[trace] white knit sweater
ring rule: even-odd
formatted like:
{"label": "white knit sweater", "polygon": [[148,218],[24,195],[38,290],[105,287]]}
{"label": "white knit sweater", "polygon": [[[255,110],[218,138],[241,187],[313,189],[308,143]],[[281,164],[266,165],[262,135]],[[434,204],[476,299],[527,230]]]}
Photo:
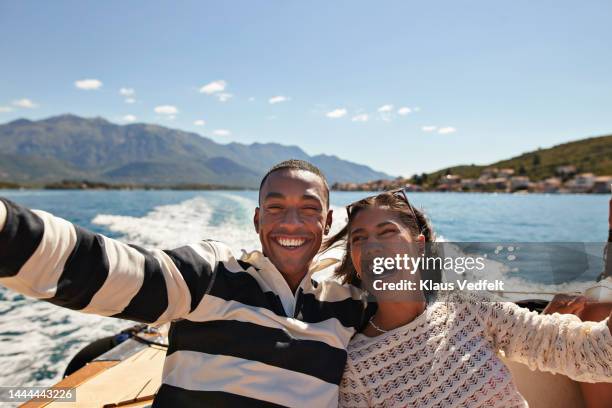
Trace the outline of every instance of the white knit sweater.
{"label": "white knit sweater", "polygon": [[527,365],[532,369],[564,374],[576,380],[586,382],[612,381],[612,336],[605,322],[582,322],[573,315],[540,315],[508,302],[495,302],[471,295],[448,294],[443,300],[429,305],[424,313],[408,324],[373,338],[359,334],[354,337],[348,347],[348,361],[340,389],[339,406],[345,407],[523,407],[528,405],[512,381],[511,373],[498,356],[498,350],[503,350],[507,358]]}

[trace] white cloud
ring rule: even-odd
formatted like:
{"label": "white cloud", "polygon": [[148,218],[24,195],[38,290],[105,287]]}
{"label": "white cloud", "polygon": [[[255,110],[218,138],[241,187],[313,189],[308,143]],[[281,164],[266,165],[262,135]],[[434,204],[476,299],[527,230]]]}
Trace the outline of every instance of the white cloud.
{"label": "white cloud", "polygon": [[391,112],[393,109],[393,105],[389,104],[387,104],[378,108],[378,112],[384,113],[389,112]]}
{"label": "white cloud", "polygon": [[355,116],[350,119],[354,122],[367,122],[369,119],[369,115],[367,114],[360,114]]}
{"label": "white cloud", "polygon": [[443,127],[438,130],[439,135],[440,134],[448,134],[456,132],[456,129],[453,127]]}
{"label": "white cloud", "polygon": [[119,92],[121,96],[132,97],[135,95],[135,90],[132,88],[120,88]]}
{"label": "white cloud", "polygon": [[422,131],[427,132],[432,132],[436,130],[437,128],[437,126],[422,126],[421,129]]}
{"label": "white cloud", "polygon": [[222,80],[216,80],[205,85],[200,88],[199,92],[202,93],[209,95],[220,92],[224,91],[227,85],[226,81]]}
{"label": "white cloud", "polygon": [[29,109],[36,108],[38,105],[33,102],[29,99],[25,98],[21,98],[23,99],[16,100],[12,102],[14,106],[20,107],[21,108],[25,108]]}
{"label": "white cloud", "polygon": [[251,102],[255,101],[255,97],[250,97],[249,96],[248,101]]}
{"label": "white cloud", "polygon": [[220,102],[225,102],[232,98],[233,96],[232,94],[228,93],[219,93],[215,95]]}
{"label": "white cloud", "polygon": [[137,101],[135,99],[130,97],[131,98],[126,98],[125,101],[125,103],[132,104],[133,104]]}
{"label": "white cloud", "polygon": [[344,116],[347,114],[347,110],[344,108],[340,108],[336,109],[327,113],[326,114],[327,117],[330,118],[334,119],[343,117]]}
{"label": "white cloud", "polygon": [[196,126],[204,126],[206,124],[205,120],[197,120],[192,123]]}
{"label": "white cloud", "polygon": [[[154,108],[154,112],[158,114],[165,115],[174,115],[178,113],[178,109],[174,106],[170,105],[161,105]],[[174,119],[172,118],[168,117],[170,118],[168,119]]]}
{"label": "white cloud", "polygon": [[275,120],[279,118],[275,115],[269,115],[271,116],[267,116],[266,119],[269,120]]}
{"label": "white cloud", "polygon": [[414,112],[418,112],[422,109],[419,107],[414,107],[413,110]]}
{"label": "white cloud", "polygon": [[137,120],[136,116],[129,114],[122,117],[123,121],[128,122],[135,122]]}
{"label": "white cloud", "polygon": [[96,90],[102,87],[103,83],[99,80],[97,79],[81,79],[83,80],[78,80],[74,83],[77,88],[84,90]]}
{"label": "white cloud", "polygon": [[280,96],[275,96],[270,98],[268,101],[271,104],[281,103],[282,102],[289,101],[290,99],[289,97],[278,95]]}
{"label": "white cloud", "polygon": [[410,114],[413,111],[410,108],[406,107],[402,107],[398,109],[397,113],[402,116]]}
{"label": "white cloud", "polygon": [[9,106],[0,106],[0,113],[5,113],[13,111],[13,108]]}
{"label": "white cloud", "polygon": [[213,131],[213,135],[218,136],[227,136],[231,135],[231,131],[230,131],[226,129],[217,129]]}

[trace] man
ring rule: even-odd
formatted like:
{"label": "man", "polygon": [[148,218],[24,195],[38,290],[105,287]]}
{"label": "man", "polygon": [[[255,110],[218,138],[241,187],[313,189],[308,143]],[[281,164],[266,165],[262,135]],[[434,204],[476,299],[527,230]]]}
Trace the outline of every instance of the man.
{"label": "man", "polygon": [[304,406],[319,407],[336,405],[338,389],[346,358],[345,348],[354,332],[364,321],[364,301],[359,290],[330,281],[314,282],[310,275],[326,265],[313,265],[312,261],[331,225],[333,212],[329,208],[329,190],[325,178],[315,166],[303,161],[289,160],[273,167],[261,181],[258,206],[254,215],[254,223],[264,252],[254,251],[237,260],[225,244],[209,240],[168,251],[145,249],[121,243],[88,231],[44,212],[28,210],[7,200],[0,199],[0,283],[16,291],[71,309],[154,324],[172,322],[161,387],[155,399],[154,407],[177,406]]}

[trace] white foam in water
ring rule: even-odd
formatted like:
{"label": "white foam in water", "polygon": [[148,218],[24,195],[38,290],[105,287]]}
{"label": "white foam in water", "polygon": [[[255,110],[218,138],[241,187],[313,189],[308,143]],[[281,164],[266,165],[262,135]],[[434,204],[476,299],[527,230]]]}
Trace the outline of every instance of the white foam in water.
{"label": "white foam in water", "polygon": [[[197,197],[178,204],[159,206],[143,217],[136,217],[100,214],[94,218],[93,223],[104,226],[111,231],[122,234],[120,240],[146,247],[164,248],[169,249],[196,242],[209,238],[221,241],[227,244],[239,254],[241,249],[251,250],[259,247],[259,240],[251,221],[256,202],[252,200],[231,194],[222,193],[218,195],[233,202],[242,214],[227,213],[223,223],[219,224],[212,223],[215,211],[223,211],[223,203],[213,204],[209,199],[202,197]],[[246,225],[245,220],[250,221]]]}
{"label": "white foam in water", "polygon": [[[509,270],[507,266],[498,261],[490,259],[484,259],[485,268],[481,271],[474,269],[471,274],[465,273],[464,278],[470,281],[485,280],[492,282],[498,280],[504,283],[504,290],[508,293],[495,293],[499,296],[510,301],[516,301],[528,298],[548,300],[552,299],[555,293],[575,293],[584,291],[589,287],[593,286],[594,282],[582,281],[576,281],[558,284],[545,284],[527,280],[518,276],[509,276]],[[444,246],[445,256],[449,256],[455,258],[461,256],[467,256],[456,245],[448,244]],[[444,277],[448,280],[456,279],[458,275],[454,273],[447,274]],[[510,253],[514,251],[514,247],[511,247]],[[505,248],[499,246],[498,251]]]}
{"label": "white foam in water", "polygon": [[121,320],[89,315],[66,309],[45,302],[27,299],[7,289],[0,288],[0,314],[4,314],[0,320],[0,362],[0,386],[34,386],[50,385],[60,380],[68,362],[82,348],[94,340],[114,334],[135,323]]}

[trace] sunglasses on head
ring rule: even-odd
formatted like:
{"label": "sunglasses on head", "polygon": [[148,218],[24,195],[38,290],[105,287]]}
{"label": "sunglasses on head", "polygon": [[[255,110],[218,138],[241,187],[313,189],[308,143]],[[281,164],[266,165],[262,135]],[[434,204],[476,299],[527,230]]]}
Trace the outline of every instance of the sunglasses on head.
{"label": "sunglasses on head", "polygon": [[349,204],[346,208],[349,218],[351,217],[354,207],[361,202],[370,198],[375,198],[381,196],[385,194],[390,194],[404,201],[410,210],[415,220],[417,227],[422,231],[419,220],[413,207],[409,201],[404,187],[392,190],[386,191],[382,193],[364,198]]}

